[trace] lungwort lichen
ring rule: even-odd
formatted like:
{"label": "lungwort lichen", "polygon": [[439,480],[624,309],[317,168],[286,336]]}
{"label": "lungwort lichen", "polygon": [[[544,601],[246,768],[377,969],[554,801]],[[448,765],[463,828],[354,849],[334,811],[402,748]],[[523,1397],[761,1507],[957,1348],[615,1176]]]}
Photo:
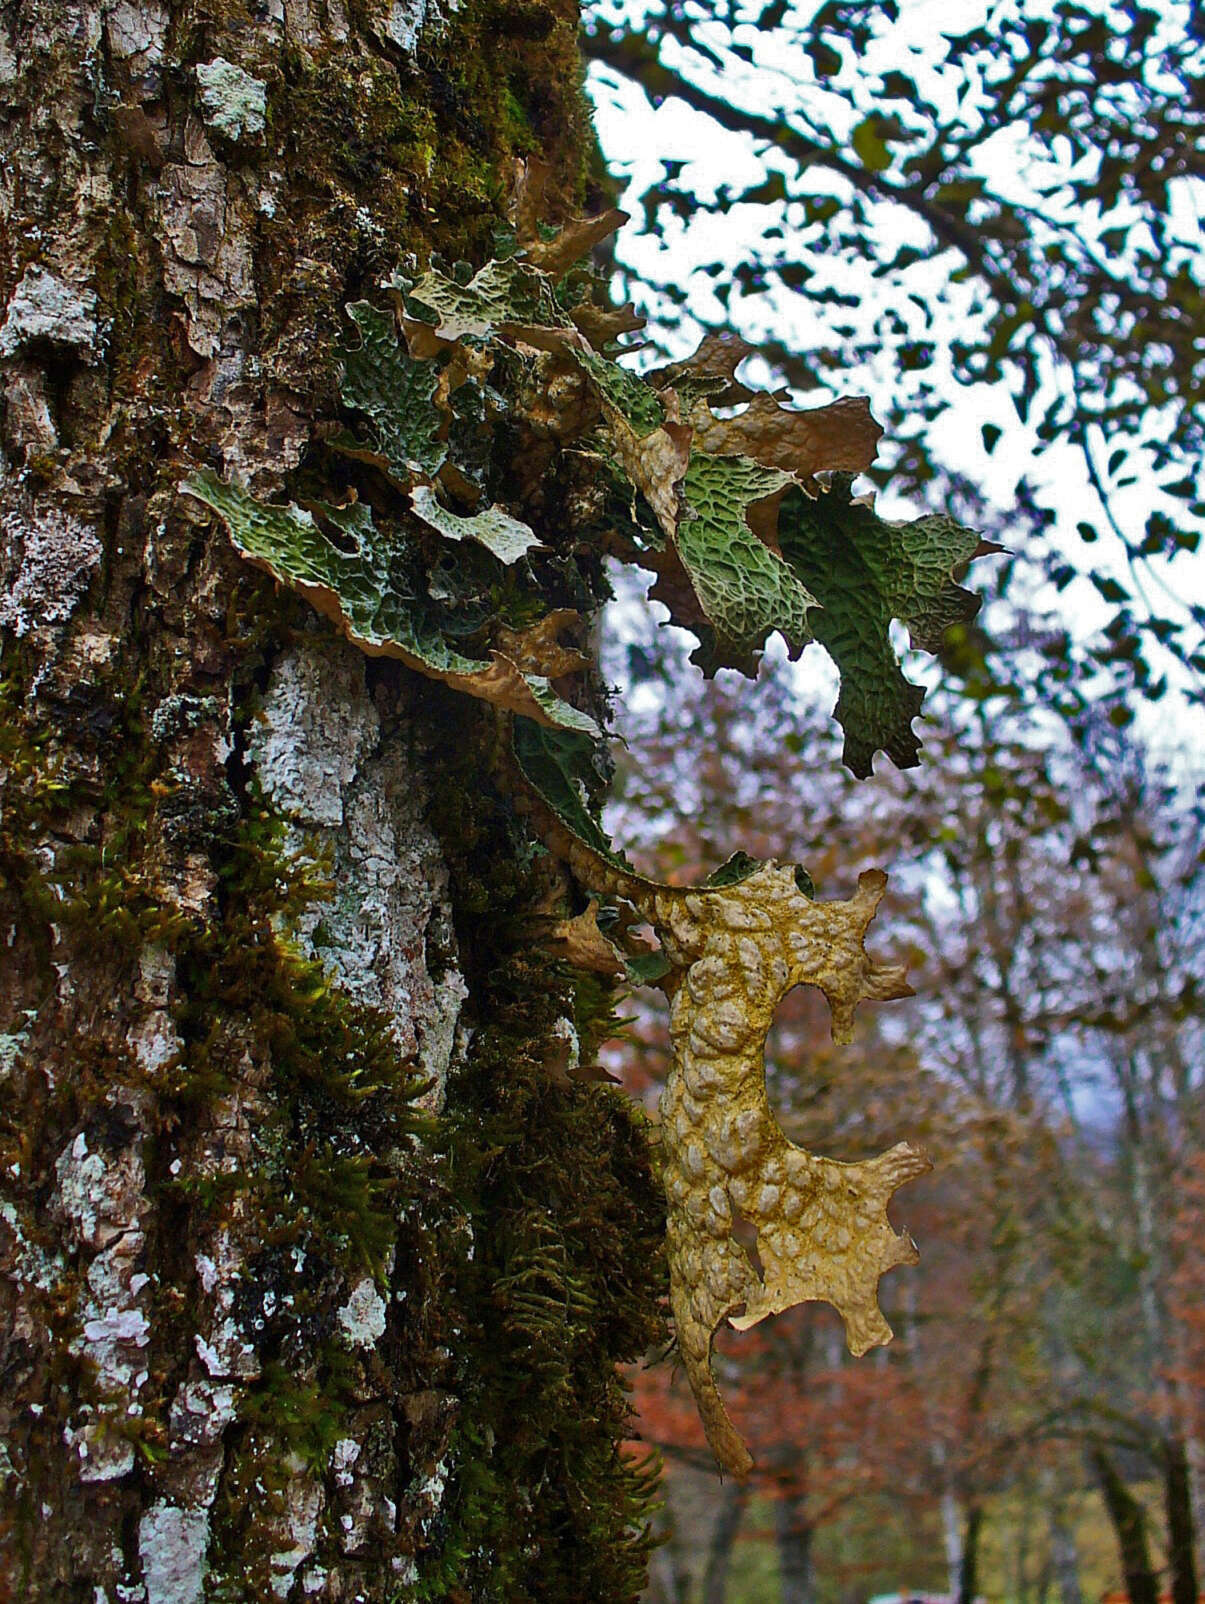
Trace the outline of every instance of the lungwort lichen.
{"label": "lungwort lichen", "polygon": [[[597,904],[556,928],[562,953],[578,965],[661,984],[670,999],[673,1063],[661,1105],[672,1302],[679,1346],[717,1461],[739,1475],[752,1461],[722,1406],[710,1370],[713,1335],[725,1318],[741,1328],[802,1301],[823,1298],[840,1311],[855,1353],[891,1336],[876,1301],[879,1275],[916,1254],[885,1217],[891,1192],[928,1167],[923,1153],[905,1143],[863,1164],[816,1157],[786,1140],[765,1100],[764,1045],[777,1002],[795,985],[816,984],[831,1003],[834,1039],[848,1040],[857,1002],[908,995],[902,969],[872,963],[862,945],[887,877],[866,873],[849,901],[817,901],[801,869],[745,861],[698,889],[670,888],[639,877],[610,848],[585,800],[600,730],[582,707],[587,656],[578,648],[592,594],[583,565],[606,553],[656,571],[654,594],[700,642],[693,659],[708,676],[724,665],[752,674],[769,634],[779,631],[793,655],[819,641],[839,667],[846,763],[862,776],[882,749],[900,766],[917,762],[921,689],[905,679],[889,639],[893,618],[909,626],[913,645],[935,650],[946,625],[972,617],[979,603],[954,577],[985,547],[974,533],[941,515],[892,524],[851,491],[852,476],[870,467],[881,431],[860,397],[799,411],[780,394],[752,394],[734,375],[750,348],[726,337],[708,336],[692,359],[641,376],[619,364],[617,339],[640,321],[607,305],[582,257],[622,219],[618,212],[553,231],[532,225],[504,232],[494,261],[395,273],[382,288],[382,303],[348,306],[352,337],[342,355],[346,426],[325,441],[353,482],[342,502],[305,498],[275,506],[205,472],[183,487],[222,516],[240,553],[309,599],[355,643],[494,705],[513,730],[507,772],[543,838],[593,895],[612,901],[612,921],[600,927]],[[661,951],[642,950],[625,932],[642,920],[654,929]],[[756,1256],[740,1245],[740,1222],[756,1231]]]}

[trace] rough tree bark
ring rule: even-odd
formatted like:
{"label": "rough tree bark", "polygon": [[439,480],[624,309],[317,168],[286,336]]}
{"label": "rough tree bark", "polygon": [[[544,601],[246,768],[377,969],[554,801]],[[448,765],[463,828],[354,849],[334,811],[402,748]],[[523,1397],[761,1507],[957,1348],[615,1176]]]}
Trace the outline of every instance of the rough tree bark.
{"label": "rough tree bark", "polygon": [[[530,842],[485,773],[490,714],[392,664],[372,663],[239,562],[220,528],[176,488],[199,465],[277,497],[293,472],[323,472],[315,446],[335,414],[341,312],[407,255],[484,261],[521,157],[544,159],[552,210],[588,201],[590,149],[571,3],[407,0],[20,0],[0,6],[0,394],[0,687],[4,765],[0,795],[0,1356],[0,1598],[177,1604],[206,1600],[633,1597],[642,1568],[641,1490],[617,1456],[624,1406],[614,1367],[657,1337],[659,1207],[640,1133],[607,1089],[553,1083],[544,1067],[607,1006],[527,945],[519,918],[536,893]],[[552,1294],[539,1321],[511,1289],[537,1271]]]}

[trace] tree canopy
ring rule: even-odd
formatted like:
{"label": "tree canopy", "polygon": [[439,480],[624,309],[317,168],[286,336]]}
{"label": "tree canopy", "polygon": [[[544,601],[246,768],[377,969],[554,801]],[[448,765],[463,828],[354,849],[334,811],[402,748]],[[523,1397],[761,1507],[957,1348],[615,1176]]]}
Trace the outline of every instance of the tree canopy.
{"label": "tree canopy", "polygon": [[[731,327],[756,340],[794,391],[869,390],[894,447],[883,455],[893,486],[920,506],[947,506],[1042,562],[1024,571],[1053,581],[1103,633],[1093,646],[1099,660],[1130,662],[1147,694],[1162,695],[1165,671],[1187,695],[1201,696],[1205,607],[1191,598],[1202,519],[1202,351],[1201,156],[1203,56],[1187,2],[1144,7],[1127,0],[1005,0],[948,10],[893,1],[721,0],[601,0],[588,12],[586,46],[605,148],[641,208],[616,257],[623,288],[651,318],[650,338],[675,352],[699,326]],[[655,159],[638,148],[653,115],[660,133]]]}

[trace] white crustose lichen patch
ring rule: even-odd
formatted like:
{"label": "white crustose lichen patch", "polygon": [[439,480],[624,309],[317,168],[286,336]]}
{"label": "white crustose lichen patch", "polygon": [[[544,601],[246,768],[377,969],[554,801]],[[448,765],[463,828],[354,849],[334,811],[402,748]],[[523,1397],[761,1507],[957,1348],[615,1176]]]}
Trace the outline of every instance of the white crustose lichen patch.
{"label": "white crustose lichen patch", "polygon": [[381,33],[400,48],[408,53],[415,52],[419,35],[427,15],[428,7],[427,0],[388,0],[387,4],[381,6],[377,26]]}
{"label": "white crustose lichen patch", "polygon": [[275,1598],[286,1600],[292,1594],[297,1571],[314,1552],[317,1541],[319,1524],[325,1505],[325,1497],[322,1487],[294,1456],[293,1462],[286,1462],[293,1473],[282,1491],[283,1510],[277,1519],[283,1545],[271,1553],[271,1586]]}
{"label": "white crustose lichen patch", "polygon": [[388,734],[366,684],[363,660],[343,645],[314,638],[292,649],[275,667],[261,714],[249,731],[248,744],[265,796],[293,822],[293,850],[319,859],[332,886],[330,900],[314,898],[289,934],[306,942],[353,1000],[387,1013],[398,1048],[431,1079],[436,1103],[455,1047],[457,1021],[467,989],[458,968],[449,959],[453,943],[446,866],[424,810],[425,799],[401,731]]}
{"label": "white crustose lichen patch", "polygon": [[81,1130],[56,1162],[57,1212],[67,1221],[69,1233],[83,1249],[95,1251],[84,1276],[84,1291],[78,1309],[83,1325],[71,1348],[89,1360],[96,1394],[82,1403],[76,1419],[64,1428],[64,1439],[76,1459],[81,1482],[110,1482],[129,1474],[135,1463],[133,1443],[112,1425],[142,1412],[137,1398],[148,1377],[146,1350],[150,1339],[150,1324],[140,1305],[151,1278],[137,1267],[145,1244],[139,1216],[146,1181],[137,1137],[116,1153],[90,1151],[86,1133]]}
{"label": "white crustose lichen patch", "polygon": [[372,1348],[386,1330],[386,1304],[371,1278],[365,1277],[354,1288],[346,1305],[338,1311],[338,1320],[346,1341],[353,1347]]}
{"label": "white crustose lichen patch", "polygon": [[152,1505],[143,1516],[139,1526],[138,1543],[143,1572],[146,1604],[197,1604],[203,1596],[206,1572],[205,1558],[209,1537],[209,1516],[206,1510],[180,1508],[162,1501]]}

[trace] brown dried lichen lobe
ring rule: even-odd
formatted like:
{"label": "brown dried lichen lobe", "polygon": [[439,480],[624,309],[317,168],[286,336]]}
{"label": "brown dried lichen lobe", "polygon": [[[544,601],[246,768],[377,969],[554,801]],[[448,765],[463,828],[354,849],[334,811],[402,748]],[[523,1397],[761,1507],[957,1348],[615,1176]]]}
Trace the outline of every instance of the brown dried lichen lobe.
{"label": "brown dried lichen lobe", "polygon": [[847,396],[815,409],[795,410],[783,405],[777,396],[759,392],[740,415],[718,419],[704,401],[691,417],[699,447],[710,453],[748,455],[764,465],[779,467],[806,484],[819,471],[867,472],[872,465],[883,430],[871,415],[868,398]]}
{"label": "brown dried lichen lobe", "polygon": [[[902,967],[875,964],[864,951],[864,938],[887,882],[881,870],[865,873],[849,901],[815,902],[798,888],[793,867],[765,864],[739,884],[689,893],[633,882],[626,889],[657,929],[675,971],[671,1012],[672,1066],[661,1104],[672,1306],[681,1354],[712,1449],[722,1469],[743,1476],[753,1459],[728,1418],[710,1370],[714,1332],[726,1317],[740,1329],[803,1301],[826,1300],[842,1315],[850,1348],[857,1355],[892,1335],[877,1303],[877,1280],[894,1265],[917,1262],[914,1243],[890,1227],[885,1208],[895,1188],[931,1167],[925,1153],[906,1142],[867,1162],[847,1164],[818,1157],[787,1140],[766,1099],[764,1050],[776,1006],[789,989],[807,983],[819,986],[831,1006],[833,1039],[847,1042],[858,1001],[910,995]],[[756,1227],[760,1273],[734,1233],[738,1218]]]}

